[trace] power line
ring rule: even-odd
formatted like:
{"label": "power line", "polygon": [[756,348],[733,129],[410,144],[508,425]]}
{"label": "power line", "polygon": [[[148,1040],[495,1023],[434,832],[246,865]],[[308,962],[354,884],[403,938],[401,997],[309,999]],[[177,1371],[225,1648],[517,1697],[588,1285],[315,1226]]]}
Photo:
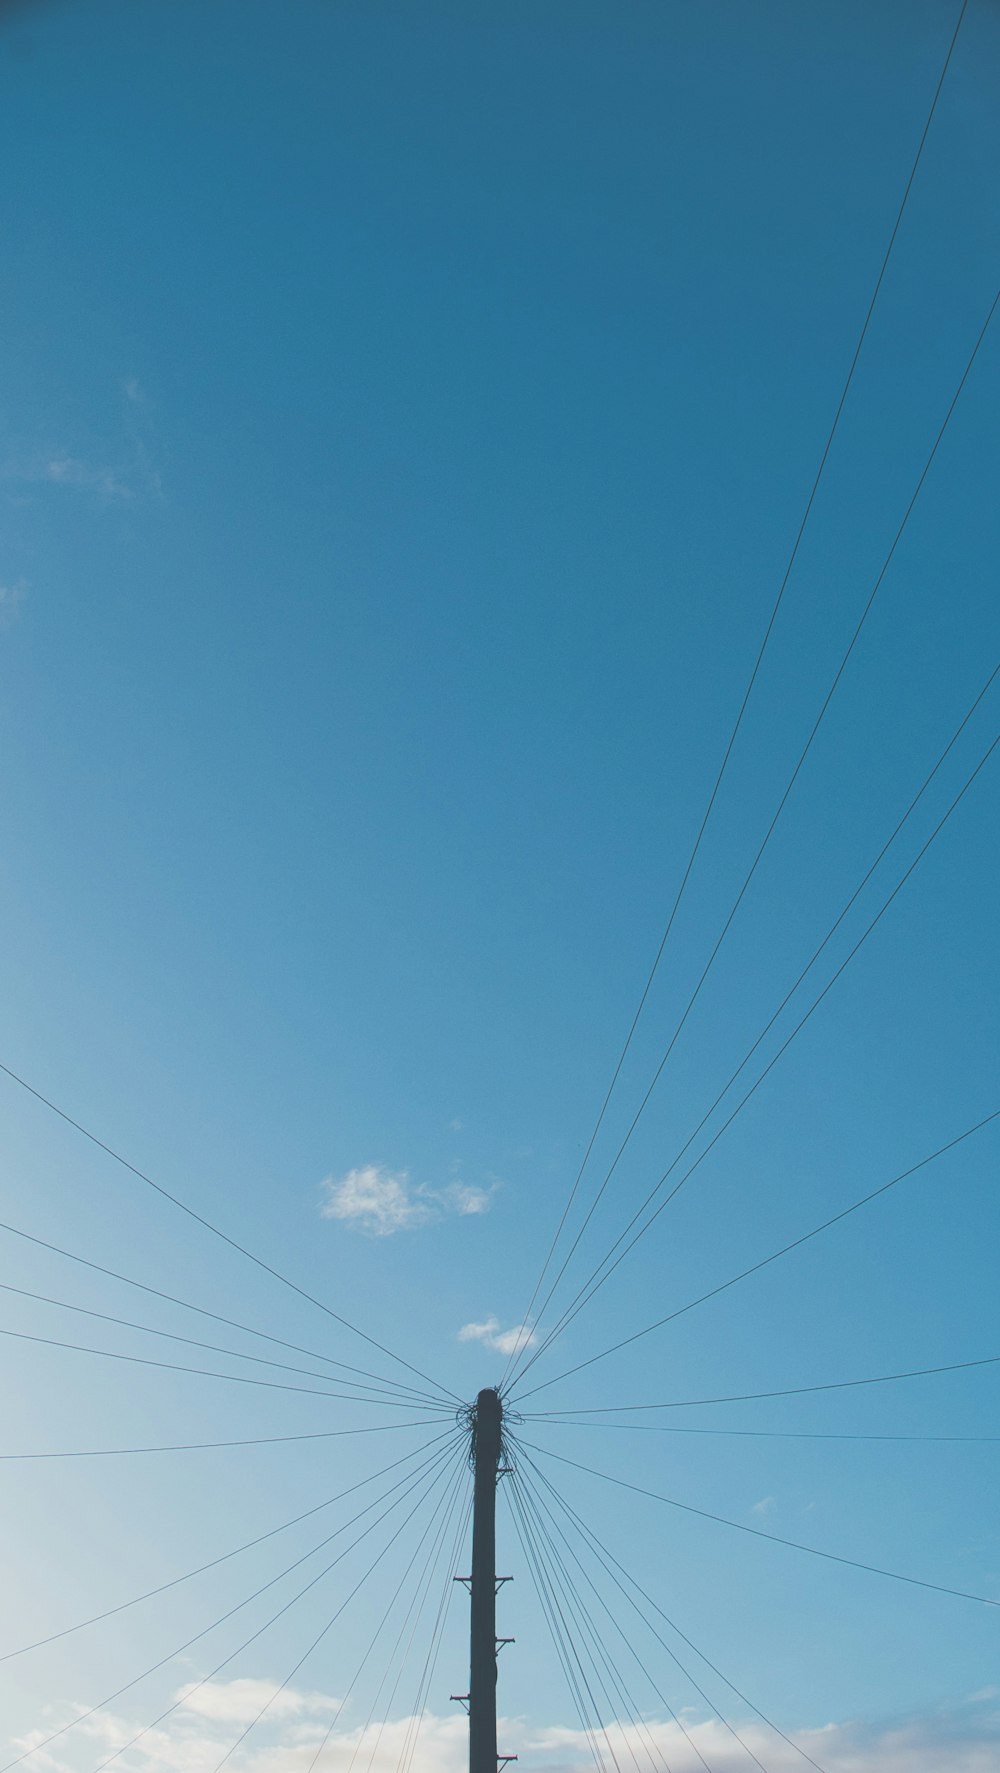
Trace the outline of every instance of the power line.
{"label": "power line", "polygon": [[376,1483],[400,1466],[421,1457],[450,1436],[446,1433],[435,1437],[389,1464],[278,1526],[183,1574],[88,1618],[13,1650],[0,1654],[0,1663],[7,1662],[100,1623],[177,1587],[284,1533],[372,1483]]}
{"label": "power line", "polygon": [[466,1510],[460,1520],[450,1564],[445,1573],[445,1578],[418,1688],[414,1707],[398,1764],[398,1773],[408,1773],[419,1739],[430,1683],[435,1673],[449,1605],[453,1592],[462,1540],[472,1511],[473,1503],[471,1495]]}
{"label": "power line", "polygon": [[956,1135],[934,1151],[867,1194],[813,1228],[733,1276],[595,1356],[522,1395],[526,1398],[603,1359],[713,1299],[797,1249],[912,1177],[1000,1118],[999,1108]]}
{"label": "power line", "polygon": [[382,1547],[371,1564],[344,1600],[328,1620],[265,1703],[245,1726],[235,1740],[216,1764],[213,1773],[218,1773],[266,1714],[357,1595],[432,1493],[435,1486],[446,1475],[443,1471],[436,1474],[413,1507]]}
{"label": "power line", "polygon": [[0,1061],[0,1071],[50,1111],[132,1175],[242,1256],[361,1339],[423,1380],[436,1392],[460,1404],[461,1400],[391,1349],[368,1334],[227,1234],[223,1230],[154,1180],[4,1063]]}
{"label": "power line", "polygon": [[[571,1657],[572,1642],[535,1545],[519,1491],[515,1488],[509,1492],[513,1518],[546,1623],[570,1692],[570,1697],[587,1740],[598,1773],[606,1773],[606,1767],[597,1738],[597,1730],[603,1735],[611,1758],[620,1773],[614,1751],[591,1695],[589,1712],[584,1694],[587,1685],[578,1654]],[[579,1677],[574,1666],[574,1658],[579,1669]]]}
{"label": "power line", "polygon": [[676,1509],[753,1536],[832,1562],[913,1586],[995,1608],[1000,1608],[1000,1600],[965,1591],[906,1575],[861,1561],[821,1550],[710,1512],[631,1483],[529,1443],[523,1443],[532,1450],[616,1485]]}
{"label": "power line", "polygon": [[[636,1211],[606,1256],[579,1290],[544,1340],[522,1367],[520,1375],[521,1380],[543,1351],[589,1301],[607,1276],[602,1271],[683,1158],[793,997],[874,875],[889,850],[898,837],[1000,673],[998,661],[975,697],[865,874],[785,995],[684,1143],[676,1153],[657,1183]],[[682,1181],[686,1181],[696,1166],[692,1164]],[[767,1076],[764,1072],[753,1088]],[[738,1108],[753,1094],[752,1090]]]}
{"label": "power line", "polygon": [[[676,1654],[648,1619],[611,1568],[611,1563],[659,1615],[669,1627],[730,1690],[735,1696],[819,1773],[825,1773],[821,1766],[735,1685],[680,1628],[677,1624],[601,1543],[575,1510],[566,1502],[529,1456],[527,1462],[538,1478],[573,1523],[597,1560],[657,1640],[676,1662]],[[713,1706],[717,1716],[731,1730],[720,1712]]]}
{"label": "power line", "polygon": [[[6,1773],[113,1702],[125,1693],[173,1661],[199,1641],[277,1584],[331,1541],[407,1482],[414,1482],[448,1456],[448,1447],[434,1455],[423,1468],[409,1474],[367,1508],[298,1558],[251,1594],[158,1661],[91,1706],[75,1715],[67,1722],[37,1742],[0,1768],[0,1773]],[[278,1611],[197,1684],[203,1686],[269,1629],[291,1606],[328,1573],[335,1563],[350,1553],[365,1535],[361,1535]],[[373,1525],[379,1525],[386,1515],[382,1515]],[[121,1752],[132,1743],[123,1744]],[[395,1507],[403,1497],[390,1506]],[[183,1701],[178,1700],[172,1710]]]}
{"label": "power line", "polygon": [[871,1386],[1000,1364],[1000,1355],[858,1379],[748,1393],[627,1405],[616,1405],[522,1414],[522,1420],[547,1420],[568,1416],[583,1416],[681,1408],[771,1399]]}
{"label": "power line", "polygon": [[[236,1349],[210,1343],[103,1312],[5,1283],[0,1282],[0,1291],[108,1323],[210,1352],[331,1383],[333,1376]],[[394,1387],[391,1393],[372,1387],[364,1389],[356,1385],[360,1401],[371,1402],[390,1397],[394,1406],[417,1407],[418,1400]],[[421,1407],[450,1411],[450,1406],[425,1398],[420,1398]],[[344,1380],[338,1377],[338,1382],[354,1386],[356,1382]]]}
{"label": "power line", "polygon": [[594,1272],[556,1327],[525,1367],[521,1376],[599,1289],[645,1234],[728,1129],[807,1023],[877,926],[916,869],[987,763],[1000,742],[997,733],[897,883],[840,964],[752,1084],[691,1165],[604,1273],[600,1272],[631,1227],[654,1198],[666,1177],[661,1178],[603,1261]]}
{"label": "power line", "polygon": [[660,1773],[663,1760],[619,1669],[601,1638],[592,1615],[549,1533],[527,1485],[517,1478],[525,1510],[532,1518],[538,1538],[548,1562],[549,1578],[561,1594],[570,1625],[574,1628],[577,1642],[585,1648],[592,1672],[607,1707],[609,1723],[616,1727],[623,1751],[629,1755],[636,1773],[642,1773],[639,1758],[626,1726],[645,1735],[644,1750],[652,1773]]}
{"label": "power line", "polygon": [[[1000,300],[1000,288],[998,288],[968,361],[966,367],[937,434],[909,503],[819,712],[748,872],[746,875],[731,908],[720,934],[676,1026],[658,1067],[612,1163],[568,1253],[541,1309],[544,1311],[567,1267],[598,1203],[610,1181],[621,1155],[622,1155],[699,995],[753,877],[819,729],[831,701],[874,602],[913,509]],[[812,1007],[815,1007],[838,977],[857,949],[852,950],[841,967]],[[922,850],[897,887],[896,893],[908,877],[924,852]],[[994,747],[992,745],[966,786],[967,789]],[[883,908],[884,911],[895,896],[895,892]],[[789,1038],[790,1041],[798,1031],[799,1024]],[[940,827],[939,825],[928,842],[932,841]],[[538,1349],[532,1358],[536,1360],[541,1350]],[[869,929],[861,939],[862,943],[874,924]],[[784,1047],[780,1049],[776,1059],[782,1055]],[[945,816],[946,819],[955,806],[953,805]],[[811,1010],[803,1020],[807,1020]],[[739,1112],[739,1107],[734,1114]]]}
{"label": "power line", "polygon": [[[630,1640],[552,1517],[551,1513],[534,1491],[519,1465],[515,1479],[521,1489],[525,1506],[532,1512],[539,1534],[546,1544],[550,1558],[562,1572],[564,1587],[573,1594],[586,1620],[591,1638],[604,1650],[591,1615],[585,1606],[562,1556],[554,1542],[543,1514],[548,1516],[595,1597],[608,1617],[632,1658],[677,1727],[687,1740],[692,1750],[709,1772],[708,1765],[698,1746],[658,1686]],[[656,1743],[646,1721],[626,1691],[623,1680],[618,1675],[617,1688],[632,1725],[642,1730],[649,1745],[651,1764],[655,1773],[661,1764],[670,1773],[669,1764]]]}
{"label": "power line", "polygon": [[419,1400],[427,1400],[428,1394],[382,1375],[336,1360],[315,1350],[289,1341],[147,1284],[82,1256],[6,1222],[0,1221],[0,1230],[145,1294],[294,1352],[301,1353],[347,1373],[352,1373],[376,1383],[394,1387],[401,1395],[409,1395]]}
{"label": "power line", "polygon": [[[721,787],[806,530],[879,296],[967,8],[968,0],[962,0],[958,15],[863,322],[802,517],[764,633],[696,838],[674,899],[661,940],[578,1171],[522,1322],[530,1317],[579,1187],[655,978]],[[511,1354],[501,1384],[505,1384],[519,1350]],[[597,1203],[596,1198],[580,1232],[584,1229]]]}
{"label": "power line", "polygon": [[[447,1539],[448,1531],[459,1504],[463,1474],[460,1466],[450,1497],[441,1507],[441,1521],[416,1582],[413,1595],[387,1659],[385,1671],[380,1680],[366,1720],[360,1731],[346,1771],[351,1773],[362,1742],[371,1724],[408,1624],[413,1621],[411,1635],[403,1654],[388,1704],[390,1711],[400,1682],[405,1662],[413,1643],[423,1607],[428,1597],[439,1557]],[[430,1531],[430,1523],[417,1546],[392,1599],[379,1624],[332,1720],[314,1753],[305,1773],[311,1773],[325,1750],[343,1710],[344,1702],[353,1690],[387,1622]],[[376,1738],[375,1753],[381,1740],[384,1723]]]}
{"label": "power line", "polygon": [[[255,1634],[192,1687],[187,1689],[160,1714],[143,1727],[127,1742],[122,1744],[99,1764],[93,1773],[100,1773],[183,1705],[188,1703],[191,1697],[211,1680],[252,1642],[266,1631],[320,1581],[379,1525],[395,1507],[406,1501],[416,1486],[415,1482],[407,1492],[394,1503],[349,1546],[342,1552],[288,1602]],[[435,1480],[433,1476],[424,1492],[424,1497]]]}
{"label": "power line", "polygon": [[399,1400],[306,1387],[244,1375],[230,1374],[113,1351],[41,1336],[4,1327],[0,1329],[0,1336],[49,1347],[89,1354],[118,1361],[166,1371],[190,1374],[239,1384],[323,1397],[338,1401],[365,1402],[383,1407],[413,1409],[415,1403],[409,1398]]}
{"label": "power line", "polygon": [[0,1453],[0,1462],[8,1462],[115,1457],[264,1446],[401,1431],[416,1427],[437,1425],[439,1417],[425,1417],[404,1423],[394,1422],[332,1430],[285,1435],[242,1438],[229,1440],[91,1449]]}
{"label": "power line", "polygon": [[[645,1666],[638,1657],[637,1653],[594,1582],[543,1498],[539,1497],[539,1506],[544,1509],[559,1536],[610,1619],[644,1672],[654,1691],[668,1709],[673,1720],[683,1732],[700,1758],[702,1758],[696,1744],[692,1740],[681,1720],[670,1708],[664,1696],[653,1680]],[[672,1648],[651,1625],[619,1583],[619,1588],[630,1602],[640,1618],[670,1657],[682,1674],[690,1683],[713,1714],[749,1757],[766,1773],[760,1760],[691,1673],[680,1660]],[[578,1517],[573,1521],[584,1542],[602,1565],[606,1572],[614,1578],[603,1558],[599,1557],[595,1545],[590,1542],[592,1536],[584,1535]],[[557,1493],[534,1462],[526,1456],[526,1462],[537,1477],[557,1500],[561,1501]],[[792,1746],[796,1746],[778,1727],[765,1719],[776,1733]],[[817,1768],[817,1773],[826,1773],[815,1761],[810,1763]],[[571,1519],[573,1518],[567,1506],[566,1511]],[[759,1711],[756,1715],[764,1717]]]}
{"label": "power line", "polygon": [[772,1438],[786,1440],[853,1442],[879,1442],[917,1444],[1000,1444],[1000,1435],[881,1434],[731,1429],[658,1424],[588,1421],[573,1417],[550,1418],[541,1416],[535,1419],[552,1427],[566,1427],[736,1438]]}

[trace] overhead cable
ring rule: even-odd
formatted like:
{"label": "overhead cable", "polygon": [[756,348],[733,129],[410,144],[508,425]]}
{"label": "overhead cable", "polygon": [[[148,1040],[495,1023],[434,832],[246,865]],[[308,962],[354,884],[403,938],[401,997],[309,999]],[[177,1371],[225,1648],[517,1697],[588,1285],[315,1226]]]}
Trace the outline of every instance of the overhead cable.
{"label": "overhead cable", "polygon": [[261,1436],[227,1440],[128,1446],[124,1447],[33,1451],[0,1453],[0,1462],[12,1462],[142,1456],[197,1451],[231,1449],[314,1441],[403,1431],[411,1428],[438,1425],[441,1418],[428,1416],[401,1423],[395,1422],[372,1424],[332,1430],[272,1436]]}
{"label": "overhead cable", "polygon": [[[646,1719],[627,1690],[623,1679],[608,1651],[550,1530],[552,1524],[630,1655],[670,1717],[708,1773],[712,1773],[699,1747],[662,1692],[600,1592],[575,1554],[551,1514],[526,1477],[520,1464],[515,1477],[526,1508],[532,1515],[540,1538],[554,1567],[560,1572],[564,1591],[575,1605],[591,1643],[592,1655],[601,1657],[630,1724],[644,1736],[653,1773],[660,1773],[661,1767],[670,1773],[669,1762],[653,1736]],[[628,1743],[633,1762],[638,1766],[634,1751]]]}
{"label": "overhead cable", "polygon": [[615,1422],[588,1420],[577,1417],[528,1416],[526,1420],[539,1420],[548,1426],[701,1436],[737,1438],[770,1438],[784,1440],[928,1444],[1000,1444],[1000,1435],[955,1435],[933,1434],[822,1432],[736,1429],[655,1423]]}
{"label": "overhead cable", "polygon": [[[245,1351],[196,1339],[18,1287],[8,1283],[0,1282],[0,1292],[48,1305],[96,1320],[206,1351],[331,1383],[335,1376]],[[451,1406],[426,1398],[418,1399],[400,1391],[396,1386],[390,1391],[373,1386],[362,1387],[355,1382],[337,1376],[337,1383],[350,1385],[360,1394],[359,1401],[370,1402],[390,1398],[396,1407],[415,1408],[420,1403],[421,1407],[450,1412]]]}
{"label": "overhead cable", "polygon": [[[720,791],[809,520],[879,296],[967,8],[968,0],[962,0],[899,206],[809,494],[784,572],[714,784],[655,956],[578,1171],[522,1321],[529,1320],[573,1204],[655,978]],[[501,1383],[505,1384],[519,1351],[513,1350]]]}
{"label": "overhead cable", "polygon": [[[149,1667],[88,1708],[78,1712],[69,1720],[1,1767],[0,1773],[6,1773],[108,1706],[128,1691],[174,1661],[194,1645],[281,1581],[340,1534],[406,1483],[412,1484],[441,1464],[448,1457],[449,1447],[437,1451],[423,1467],[409,1473],[374,1503],[310,1549],[253,1592]],[[329,1564],[198,1684],[203,1686],[261,1636],[332,1568]],[[366,1534],[362,1534],[335,1559],[334,1564],[350,1553]],[[378,1525],[403,1498],[398,1498],[373,1525]],[[122,1744],[122,1752],[133,1744]]]}
{"label": "overhead cable", "polygon": [[[666,1705],[672,1718],[687,1737],[687,1732],[679,1717],[674,1714],[664,1696],[639,1658],[627,1635],[612,1611],[544,1499],[539,1497],[536,1505],[545,1512],[563,1543],[614,1626],[635,1657],[661,1702]],[[763,1765],[754,1751],[730,1722],[688,1668],[683,1664],[670,1645],[654,1630],[653,1634],[684,1677],[713,1714],[749,1757],[765,1773]],[[558,1495],[533,1460],[526,1456],[526,1462],[538,1480],[559,1500]],[[797,1746],[773,1723],[770,1727],[792,1746]],[[632,1606],[648,1629],[652,1629],[633,1601]],[[826,1773],[819,1764],[806,1757],[819,1773]],[[594,1548],[584,1536],[579,1526],[577,1527],[589,1549],[596,1555]],[[606,1572],[608,1566],[600,1560]],[[698,1753],[696,1745],[692,1745]]]}
{"label": "overhead cable", "polygon": [[[346,1772],[351,1773],[361,1744],[371,1726],[376,1710],[407,1628],[412,1619],[413,1628],[401,1661],[389,1702],[391,1708],[433,1579],[437,1561],[444,1546],[461,1494],[463,1471],[459,1466],[450,1497],[446,1494],[438,1511],[440,1521],[415,1585],[414,1591],[386,1661],[386,1665],[364,1724],[360,1727]],[[343,1710],[344,1704],[356,1686],[412,1570],[420,1551],[430,1532],[435,1515],[425,1529],[393,1596],[376,1629],[341,1699],[326,1731],[315,1750],[306,1772],[312,1773],[327,1746]]]}
{"label": "overhead cable", "polygon": [[822,1550],[713,1513],[637,1485],[530,1443],[522,1443],[547,1458],[553,1459],[670,1507],[746,1534],[835,1563],[905,1584],[993,1608],[1000,1608],[1000,1598],[992,1598],[907,1575],[862,1561]]}
{"label": "overhead cable", "polygon": [[576,1528],[584,1542],[640,1618],[669,1655],[676,1661],[676,1654],[642,1611],[611,1565],[620,1572],[668,1626],[729,1689],[744,1705],[748,1706],[763,1723],[789,1745],[803,1759],[820,1773],[825,1771],[793,1738],[789,1736],[742,1691],[728,1677],[681,1629],[676,1623],[606,1548],[573,1508],[564,1499],[533,1460],[528,1457],[527,1462],[538,1479]]}
{"label": "overhead cable", "polygon": [[263,1379],[248,1375],[239,1375],[156,1360],[152,1358],[78,1344],[0,1326],[0,1336],[43,1346],[84,1353],[121,1362],[172,1372],[190,1374],[238,1384],[328,1398],[337,1401],[363,1402],[387,1408],[412,1409],[416,1406],[411,1398],[394,1398],[342,1392]]}
{"label": "overhead cable", "polygon": [[267,1714],[275,1703],[367,1582],[432,1493],[437,1484],[448,1474],[446,1468],[435,1475],[410,1511],[398,1525],[359,1580],[325,1623],[283,1679],[217,1762],[212,1773],[219,1773],[235,1752]]}
{"label": "overhead cable", "polygon": [[6,1064],[0,1061],[0,1071],[56,1116],[136,1178],[239,1254],[355,1335],[429,1384],[435,1392],[451,1397],[457,1405],[462,1401],[390,1348],[373,1337],[244,1246],[196,1210],[157,1182],[91,1131]]}
{"label": "overhead cable", "polygon": [[[733,1123],[815,1012],[887,912],[972,786],[1000,743],[1000,732],[990,743],[901,877],[834,972],[793,1027],[772,1057],[693,1162],[609,1266],[610,1253],[594,1272],[571,1307],[532,1358],[532,1363],[568,1325],[572,1318],[594,1295],[644,1235]],[[660,1190],[668,1170],[639,1209],[612,1248],[617,1249],[627,1233]]]}
{"label": "overhead cable", "polygon": [[714,1404],[745,1402],[851,1389],[980,1368],[1000,1364],[1000,1355],[863,1378],[740,1394],[636,1404],[584,1407],[535,1413],[522,1412],[522,1420],[546,1420],[569,1415],[584,1416],[696,1407]]}
{"label": "overhead cable", "polygon": [[586,1738],[598,1773],[608,1773],[597,1735],[603,1735],[609,1753],[618,1773],[620,1769],[606,1729],[590,1694],[590,1710],[585,1696],[586,1678],[571,1636],[568,1632],[535,1544],[520,1493],[516,1489],[508,1492],[515,1525],[548,1629],[570,1693],[570,1697]]}
{"label": "overhead cable", "polygon": [[464,1534],[473,1506],[471,1495],[464,1515],[460,1517],[458,1531],[440,1595],[437,1612],[431,1632],[413,1709],[401,1753],[397,1765],[397,1773],[409,1773],[419,1740],[430,1685],[435,1673],[450,1602],[454,1592],[457,1568]]}
{"label": "overhead cable", "polygon": [[921,1159],[851,1204],[768,1255],[655,1321],[598,1354],[521,1395],[521,1401],[618,1351],[718,1296],[802,1246],[889,1192],[1000,1119],[1000,1107],[982,1118]]}
{"label": "overhead cable", "polygon": [[306,1355],[338,1370],[338,1376],[343,1373],[354,1374],[378,1384],[393,1387],[402,1395],[409,1395],[421,1401],[427,1400],[428,1394],[399,1381],[337,1360],[311,1348],[292,1342],[155,1287],[96,1262],[9,1223],[0,1221],[0,1230],[65,1259],[143,1293],[293,1352]]}
{"label": "overhead cable", "polygon": [[447,1432],[435,1437],[341,1491],[275,1527],[183,1574],[114,1606],[37,1640],[0,1654],[0,1664],[46,1646],[86,1628],[100,1623],[177,1587],[280,1535],[372,1483],[377,1483],[392,1471],[425,1455],[444,1440],[452,1438]]}

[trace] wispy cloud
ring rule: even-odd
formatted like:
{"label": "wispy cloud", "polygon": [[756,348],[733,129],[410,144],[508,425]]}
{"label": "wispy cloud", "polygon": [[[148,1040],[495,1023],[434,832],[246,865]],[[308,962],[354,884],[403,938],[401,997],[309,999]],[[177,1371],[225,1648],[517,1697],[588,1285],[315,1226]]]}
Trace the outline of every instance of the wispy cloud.
{"label": "wispy cloud", "polygon": [[750,1512],[759,1517],[767,1516],[774,1512],[778,1506],[775,1496],[767,1495],[752,1505]]}
{"label": "wispy cloud", "polygon": [[515,1354],[536,1344],[538,1339],[535,1329],[525,1323],[505,1329],[501,1328],[500,1320],[495,1317],[491,1317],[482,1322],[465,1324],[458,1332],[458,1339],[463,1342],[476,1341],[507,1356]]}
{"label": "wispy cloud", "polygon": [[58,488],[81,495],[87,495],[103,504],[119,504],[162,495],[161,475],[155,461],[155,440],[149,404],[137,378],[131,375],[120,384],[120,404],[114,439],[79,439],[69,448],[62,439],[57,445],[21,450],[14,444],[0,468],[0,479],[22,486]]}
{"label": "wispy cloud", "polygon": [[105,500],[131,500],[135,495],[133,487],[129,485],[118,469],[91,464],[75,456],[61,454],[53,456],[43,462],[35,477],[53,484],[95,492]]}
{"label": "wispy cloud", "polygon": [[378,1164],[370,1163],[349,1171],[342,1177],[327,1177],[322,1184],[324,1199],[320,1209],[321,1216],[379,1237],[419,1228],[445,1216],[476,1217],[489,1212],[494,1191],[456,1180],[440,1188],[413,1183],[405,1170],[393,1172]]}
{"label": "wispy cloud", "polygon": [[9,627],[15,620],[27,593],[27,582],[23,579],[7,583],[0,583],[0,629]]}
{"label": "wispy cloud", "polygon": [[455,1212],[462,1216],[480,1216],[490,1211],[494,1189],[484,1189],[480,1187],[457,1181],[448,1186],[443,1192],[443,1197]]}

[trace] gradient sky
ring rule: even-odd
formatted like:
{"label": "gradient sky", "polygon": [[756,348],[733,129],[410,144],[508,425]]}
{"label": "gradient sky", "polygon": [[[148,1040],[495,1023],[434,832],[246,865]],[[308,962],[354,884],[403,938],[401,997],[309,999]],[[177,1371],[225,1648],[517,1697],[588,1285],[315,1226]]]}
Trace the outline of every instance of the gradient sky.
{"label": "gradient sky", "polygon": [[[488,1343],[521,1322],[660,939],[803,511],[957,16],[952,0],[531,5],[38,2],[0,12],[0,646],[3,794],[1,1061],[175,1195],[464,1399],[499,1378],[505,1357]],[[997,757],[995,753],[844,977],[648,1238],[533,1370],[551,1380],[802,1233],[997,1110]],[[717,937],[892,541],[997,289],[1000,10],[971,0],[834,448],[718,804],[579,1198],[591,1201]],[[714,969],[548,1315],[544,1333],[675,1155],[858,883],[998,660],[996,412],[1000,339],[988,333],[827,717]],[[740,1689],[830,1769],[981,1773],[998,1754],[997,1610],[807,1558],[549,1464],[548,1476]],[[803,1386],[998,1355],[996,1125],[774,1268],[523,1406],[568,1409]],[[421,1446],[428,1428],[285,1446],[0,1465],[5,1541],[2,1653],[171,1579]],[[952,1588],[1000,1598],[999,1443],[734,1438],[524,1423],[525,1439],[731,1519]],[[331,1357],[368,1365],[373,1352],[203,1230],[3,1077],[3,1222]],[[375,1427],[394,1412],[159,1371],[6,1338],[0,1451],[55,1451]],[[5,1747],[107,1694],[309,1548],[312,1526],[153,1602],[0,1667]],[[844,1435],[996,1436],[1000,1367],[891,1385],[685,1412],[684,1426]],[[527,1766],[588,1764],[575,1719],[503,1500],[505,1745]],[[332,1611],[321,1586],[238,1661],[206,1700],[120,1765],[212,1770],[258,1694],[272,1691]],[[234,1765],[299,1773],[412,1548],[406,1534]],[[235,1337],[0,1231],[2,1282],[210,1342]],[[817,971],[818,991],[892,890],[998,731],[994,685]],[[123,1718],[136,1730],[239,1641],[229,1629],[165,1669],[33,1765],[90,1773]],[[461,1766],[466,1624],[454,1603],[415,1770]],[[5,1294],[0,1328],[199,1365],[197,1352]],[[648,1667],[719,1773],[751,1764],[648,1637]],[[378,1772],[394,1768],[427,1634],[407,1664]],[[756,1723],[748,1737],[773,1773],[805,1763]],[[638,1704],[655,1721],[665,1709],[635,1674]],[[705,1676],[733,1723],[752,1714]]]}

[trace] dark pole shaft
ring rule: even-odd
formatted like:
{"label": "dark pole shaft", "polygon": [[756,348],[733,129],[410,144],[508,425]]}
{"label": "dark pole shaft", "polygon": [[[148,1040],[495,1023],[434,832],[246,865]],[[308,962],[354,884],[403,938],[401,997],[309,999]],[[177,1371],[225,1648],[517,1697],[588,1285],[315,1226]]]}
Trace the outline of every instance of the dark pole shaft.
{"label": "dark pole shaft", "polygon": [[477,1396],[474,1433],[474,1497],[471,1596],[470,1685],[469,1696],[470,1738],[469,1773],[497,1773],[496,1685],[497,1677],[495,1531],[497,1471],[500,1459],[502,1407],[496,1390],[484,1389]]}

